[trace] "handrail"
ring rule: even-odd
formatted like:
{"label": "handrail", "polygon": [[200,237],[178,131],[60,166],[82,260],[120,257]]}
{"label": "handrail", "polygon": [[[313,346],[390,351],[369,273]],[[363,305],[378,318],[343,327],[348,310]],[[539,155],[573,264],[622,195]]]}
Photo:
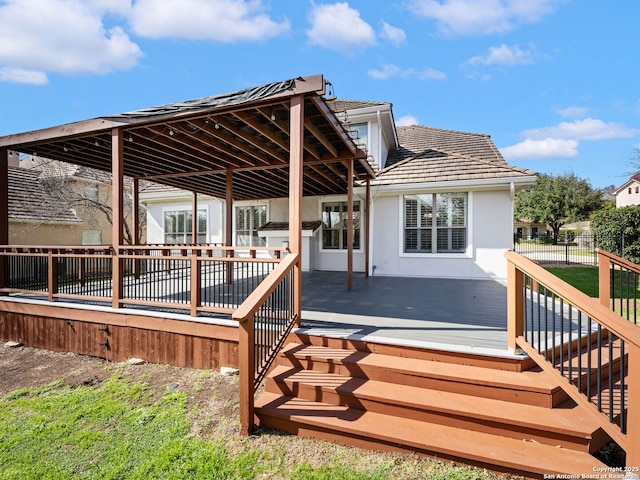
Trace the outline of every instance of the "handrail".
{"label": "handrail", "polygon": [[[274,356],[266,360],[264,364],[256,368],[256,339],[255,320],[257,312],[270,298],[281,284],[299,263],[299,255],[290,253],[274,268],[260,284],[245,300],[232,315],[233,319],[239,322],[239,337],[240,411],[241,435],[249,435],[254,429],[254,398],[256,387],[256,379],[262,379],[264,373],[270,366]],[[283,340],[289,332],[296,319],[295,314],[289,309],[289,318],[275,339],[270,339],[273,352],[277,353]],[[290,291],[287,300],[291,307],[293,299]]]}
{"label": "handrail", "polygon": [[625,341],[640,348],[640,329],[622,319],[619,315],[607,308],[595,299],[590,297],[574,287],[568,284],[538,265],[533,261],[513,251],[509,251],[504,254],[508,261],[515,265],[519,269],[563,298],[571,304],[577,306],[590,317],[596,319],[604,327]]}
{"label": "handrail", "polygon": [[606,257],[616,264],[634,272],[640,274],[640,265],[638,265],[614,254],[605,250],[596,247],[596,253],[600,256]]}
{"label": "handrail", "polygon": [[[626,465],[633,466],[640,465],[640,378],[637,371],[640,367],[640,329],[611,310],[597,299],[588,296],[544,269],[531,260],[511,250],[504,254],[508,262],[508,341],[510,348],[521,348],[541,368],[558,380],[563,390],[599,423],[602,429],[626,451]],[[608,401],[608,417],[604,415]],[[572,311],[578,314],[572,318]],[[592,331],[592,323],[597,326]]]}

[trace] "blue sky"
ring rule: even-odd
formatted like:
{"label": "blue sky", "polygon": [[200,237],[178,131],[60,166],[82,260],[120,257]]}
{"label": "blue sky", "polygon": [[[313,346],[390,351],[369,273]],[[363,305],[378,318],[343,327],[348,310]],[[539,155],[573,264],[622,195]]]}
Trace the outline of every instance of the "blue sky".
{"label": "blue sky", "polygon": [[560,174],[572,171],[596,187],[621,184],[638,168],[634,159],[640,146],[640,30],[637,26],[640,10],[637,0],[391,0],[354,0],[346,2],[287,0],[0,0],[0,136],[162,104],[226,92],[279,80],[322,73],[332,83],[338,98],[392,102],[397,124],[415,123],[440,128],[489,134],[509,163],[544,173]]}

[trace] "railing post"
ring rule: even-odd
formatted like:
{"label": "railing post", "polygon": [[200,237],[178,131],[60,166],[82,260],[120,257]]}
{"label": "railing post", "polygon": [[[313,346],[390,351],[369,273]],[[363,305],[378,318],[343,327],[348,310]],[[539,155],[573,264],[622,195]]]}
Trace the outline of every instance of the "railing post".
{"label": "railing post", "polygon": [[[229,284],[233,284],[234,278],[233,271],[234,263],[230,261],[225,261],[226,267],[226,283]],[[225,254],[226,258],[234,258],[234,250],[232,249],[230,250],[226,250]]]}
{"label": "railing post", "polygon": [[640,382],[636,372],[640,367],[640,347],[627,342],[625,344],[628,348],[628,373],[626,380],[628,386],[627,395],[627,438],[626,461],[626,466],[631,467],[636,467],[640,466]]}
{"label": "railing post", "polygon": [[254,314],[247,319],[239,322],[239,392],[240,422],[241,426],[240,430],[240,434],[244,436],[250,435],[253,431],[255,425],[254,416],[254,389],[255,367],[255,360],[254,343],[255,339],[254,324]]}
{"label": "railing post", "polygon": [[610,296],[611,292],[611,259],[607,256],[598,251],[599,284],[599,299],[600,303],[610,309],[612,308]]}
{"label": "railing post", "polygon": [[507,297],[507,338],[508,348],[510,352],[515,353],[517,349],[517,337],[522,336],[524,332],[524,274],[512,262],[508,260],[508,274]]}
{"label": "railing post", "polygon": [[52,302],[54,298],[54,294],[58,293],[58,265],[57,258],[53,254],[53,249],[49,249],[48,252],[48,301]]}
{"label": "railing post", "polygon": [[199,259],[200,251],[194,248],[191,252],[190,266],[191,266],[190,270],[191,274],[190,285],[191,295],[190,302],[191,306],[190,311],[191,316],[197,316],[198,308],[201,302],[201,268],[202,264]]}

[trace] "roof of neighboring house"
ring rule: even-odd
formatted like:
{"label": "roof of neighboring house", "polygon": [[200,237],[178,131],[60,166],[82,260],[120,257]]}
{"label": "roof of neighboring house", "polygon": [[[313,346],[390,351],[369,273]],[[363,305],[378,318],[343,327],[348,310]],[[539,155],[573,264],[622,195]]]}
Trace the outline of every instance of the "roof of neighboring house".
{"label": "roof of neighboring house", "polygon": [[51,198],[39,180],[40,171],[14,167],[8,167],[8,208],[10,221],[27,221],[49,223],[82,223],[81,219],[70,209],[61,208],[57,202]]}
{"label": "roof of neighboring house", "polygon": [[619,187],[614,190],[613,195],[616,195],[632,184],[635,183],[640,183],[640,173],[637,173],[632,176],[623,184]]}
{"label": "roof of neighboring house", "polygon": [[[61,161],[53,160],[37,156],[32,156],[21,159],[20,164],[20,168],[40,171],[41,178],[70,178],[72,177],[107,184],[111,184],[111,174],[107,172],[84,166]],[[125,177],[125,185],[131,184],[131,178]]]}

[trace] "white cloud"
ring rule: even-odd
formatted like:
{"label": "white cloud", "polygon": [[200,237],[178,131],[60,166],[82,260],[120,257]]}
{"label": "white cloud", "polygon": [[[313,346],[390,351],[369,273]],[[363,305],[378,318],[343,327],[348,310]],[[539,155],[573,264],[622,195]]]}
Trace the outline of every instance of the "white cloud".
{"label": "white cloud", "polygon": [[522,132],[523,136],[533,139],[554,138],[580,140],[598,140],[633,137],[640,134],[640,130],[636,129],[631,129],[621,124],[611,122],[606,123],[598,119],[588,118],[576,120],[572,122],[562,122],[555,126],[526,130]]}
{"label": "white cloud", "polygon": [[589,111],[588,107],[568,106],[570,107],[560,108],[556,109],[556,113],[563,117],[568,118],[582,118],[588,115]]}
{"label": "white cloud", "polygon": [[397,120],[395,123],[398,127],[404,126],[419,125],[419,121],[418,120],[415,116],[411,115],[405,115]]}
{"label": "white cloud", "polygon": [[46,73],[38,71],[28,70],[17,68],[5,67],[0,69],[0,82],[15,83],[38,85],[42,85],[48,83],[48,79]]}
{"label": "white cloud", "polygon": [[380,37],[384,39],[388,40],[396,45],[400,45],[406,42],[406,35],[405,31],[401,28],[391,26],[387,22],[383,22],[382,29],[380,33]]}
{"label": "white cloud", "polygon": [[291,28],[288,20],[277,22],[265,13],[266,7],[261,0],[149,0],[137,0],[133,6],[129,20],[135,33],[148,38],[180,38],[194,40],[208,40],[220,42],[259,41],[280,35]]}
{"label": "white cloud", "polygon": [[351,8],[347,2],[341,3],[318,5],[313,4],[308,17],[311,27],[306,33],[310,44],[345,53],[349,53],[356,49],[370,46],[376,44],[376,38],[373,28],[361,18],[358,10]]}
{"label": "white cloud", "polygon": [[514,145],[500,149],[500,152],[507,161],[521,159],[539,159],[562,158],[570,158],[578,155],[577,149],[579,142],[575,140],[571,140],[552,138],[547,138],[539,140],[535,140],[528,138],[523,141]]}
{"label": "white cloud", "polygon": [[104,74],[115,70],[132,68],[143,54],[140,49],[118,25],[106,30],[98,11],[92,4],[66,0],[9,0],[0,6],[0,30],[4,39],[0,44],[0,66],[2,73],[0,80],[33,84],[42,84],[47,82],[47,73],[53,72],[65,74]]}
{"label": "white cloud", "polygon": [[428,80],[445,80],[447,77],[446,73],[437,70],[432,68],[426,68],[421,70],[414,68],[410,68],[402,69],[396,65],[392,64],[387,64],[378,69],[368,69],[368,75],[375,80],[385,80],[393,77],[397,77],[409,79]]}
{"label": "white cloud", "polygon": [[530,45],[529,48],[524,50],[518,45],[509,46],[505,44],[496,47],[490,47],[487,54],[475,56],[469,59],[466,63],[473,65],[503,65],[507,66],[532,64],[536,55],[535,45]]}
{"label": "white cloud", "polygon": [[553,12],[556,6],[565,0],[409,0],[409,9],[417,15],[437,21],[440,31],[449,35],[467,35],[504,33],[512,30],[521,24],[538,22],[543,16]]}

